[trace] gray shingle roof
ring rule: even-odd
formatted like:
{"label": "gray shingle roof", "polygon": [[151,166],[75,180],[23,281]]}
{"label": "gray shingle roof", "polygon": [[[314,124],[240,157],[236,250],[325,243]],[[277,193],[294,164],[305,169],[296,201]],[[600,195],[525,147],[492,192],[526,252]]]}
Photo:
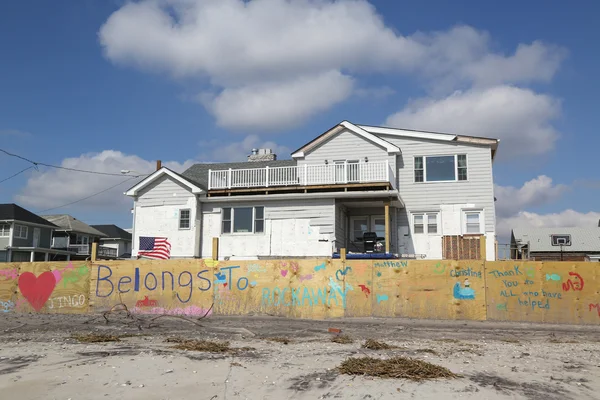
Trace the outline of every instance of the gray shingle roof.
{"label": "gray shingle roof", "polygon": [[563,251],[570,252],[600,252],[600,227],[583,228],[577,227],[567,227],[563,228],[514,228],[513,235],[516,240],[521,240],[523,245],[530,243],[530,252],[553,252],[560,251],[560,246],[552,246],[551,239],[551,235],[571,235],[571,246],[567,246],[563,247]]}
{"label": "gray shingle roof", "polygon": [[113,239],[117,239],[132,240],[132,234],[117,226],[113,224],[108,225],[91,225],[91,227],[98,230],[103,233],[109,238]]}
{"label": "gray shingle roof", "polygon": [[265,168],[266,166],[273,167],[294,166],[297,164],[295,160],[276,160],[274,161],[238,162],[232,163],[202,163],[193,165],[181,174],[185,178],[205,190],[208,188],[208,170],[214,170],[241,169],[246,169]]}
{"label": "gray shingle roof", "polygon": [[45,215],[41,217],[56,225],[62,230],[69,232],[75,232],[87,234],[100,237],[105,237],[107,236],[103,233],[82,222],[71,216],[66,214],[61,214],[57,215]]}
{"label": "gray shingle roof", "polygon": [[37,224],[44,225],[55,228],[56,225],[41,217],[15,204],[12,203],[8,204],[0,204],[0,220],[18,221],[25,222],[33,223]]}

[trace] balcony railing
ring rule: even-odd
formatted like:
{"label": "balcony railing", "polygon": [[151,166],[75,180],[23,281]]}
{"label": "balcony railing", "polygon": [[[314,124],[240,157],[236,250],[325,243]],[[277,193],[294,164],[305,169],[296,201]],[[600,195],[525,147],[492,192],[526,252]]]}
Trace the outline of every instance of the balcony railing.
{"label": "balcony railing", "polygon": [[209,190],[222,189],[251,188],[292,186],[330,185],[356,183],[366,183],[389,182],[394,188],[394,174],[387,160],[382,162],[348,163],[339,163],[293,166],[221,170],[214,171],[209,169]]}
{"label": "balcony railing", "polygon": [[[91,244],[72,244],[68,246],[67,250],[74,252],[78,255],[82,256],[91,255]],[[118,254],[118,250],[115,248],[98,245],[97,257],[116,258]]]}

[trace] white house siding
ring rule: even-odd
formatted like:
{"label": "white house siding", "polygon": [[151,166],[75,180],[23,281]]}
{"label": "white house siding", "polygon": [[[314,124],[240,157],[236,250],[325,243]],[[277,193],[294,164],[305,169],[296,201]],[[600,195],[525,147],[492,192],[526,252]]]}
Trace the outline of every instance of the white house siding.
{"label": "white house siding", "polygon": [[[335,240],[335,208],[333,199],[313,199],[309,200],[299,200],[256,202],[244,202],[202,203],[202,236],[201,253],[203,257],[210,257],[212,250],[212,237],[219,237],[219,258],[229,257],[241,259],[254,259],[260,257],[294,257],[331,256]],[[265,232],[253,234],[221,234],[222,207],[248,207],[250,206],[264,206],[265,226]]]}
{"label": "white house siding", "polygon": [[195,197],[186,186],[174,180],[170,176],[164,175],[141,190],[137,197],[137,206],[179,205],[186,204],[189,198]]}
{"label": "white house siding", "polygon": [[[141,190],[134,203],[135,211],[135,228],[132,249],[132,256],[138,256],[139,237],[143,236],[158,237],[166,237],[171,245],[171,257],[175,258],[182,257],[193,257],[199,255],[199,232],[200,228],[197,216],[198,207],[196,197],[190,192],[188,188],[175,181],[170,177],[164,176]],[[190,229],[179,229],[179,213],[180,209],[190,209]]]}
{"label": "white house siding", "polygon": [[343,131],[306,153],[304,158],[297,161],[298,165],[311,164],[324,164],[326,159],[329,163],[338,160],[358,160],[363,163],[366,156],[369,161],[388,161],[393,172],[395,168],[395,163],[396,159],[394,155],[389,155],[385,149],[346,129]]}
{"label": "white house siding", "polygon": [[[400,210],[398,223],[399,227],[408,225],[411,212],[440,211],[439,229],[442,235],[454,235],[464,233],[462,212],[466,208],[483,210],[484,229],[488,242],[495,242],[495,208],[493,190],[491,151],[489,147],[470,144],[403,138],[381,135],[384,139],[400,147],[402,154],[397,156],[399,194],[405,204],[405,210]],[[422,183],[414,183],[414,156],[451,155],[456,154],[467,154],[468,181]],[[441,235],[436,235],[428,239],[413,237],[414,253],[419,254],[428,254],[428,258],[440,258],[441,254]],[[488,246],[487,257],[491,260],[495,259],[495,246]],[[404,244],[408,248],[411,244]]]}

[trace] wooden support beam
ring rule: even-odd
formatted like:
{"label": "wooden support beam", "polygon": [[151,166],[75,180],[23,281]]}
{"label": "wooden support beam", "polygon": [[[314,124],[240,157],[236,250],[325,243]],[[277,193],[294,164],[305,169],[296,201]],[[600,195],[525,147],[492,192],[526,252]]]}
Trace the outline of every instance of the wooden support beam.
{"label": "wooden support beam", "polygon": [[485,235],[481,235],[480,238],[480,259],[485,261],[486,259],[486,239]]}
{"label": "wooden support beam", "polygon": [[390,205],[389,201],[384,202],[385,214],[385,252],[388,253],[390,252],[390,208],[389,210]]}
{"label": "wooden support beam", "polygon": [[218,237],[214,237],[212,243],[212,259],[214,260],[218,260],[218,257],[219,239]]}
{"label": "wooden support beam", "polygon": [[346,262],[346,248],[341,248],[340,251],[340,258],[343,264],[344,263]]}
{"label": "wooden support beam", "polygon": [[96,262],[97,258],[97,253],[98,243],[94,242],[92,243],[91,256],[91,260],[93,263]]}

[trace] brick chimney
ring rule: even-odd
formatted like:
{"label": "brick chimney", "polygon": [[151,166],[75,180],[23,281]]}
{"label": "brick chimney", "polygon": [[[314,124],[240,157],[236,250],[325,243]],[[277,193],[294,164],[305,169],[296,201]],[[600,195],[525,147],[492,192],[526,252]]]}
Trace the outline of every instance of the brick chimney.
{"label": "brick chimney", "polygon": [[277,158],[276,154],[272,153],[272,149],[258,149],[254,148],[256,149],[252,149],[252,153],[248,156],[248,162],[267,161],[275,161]]}

